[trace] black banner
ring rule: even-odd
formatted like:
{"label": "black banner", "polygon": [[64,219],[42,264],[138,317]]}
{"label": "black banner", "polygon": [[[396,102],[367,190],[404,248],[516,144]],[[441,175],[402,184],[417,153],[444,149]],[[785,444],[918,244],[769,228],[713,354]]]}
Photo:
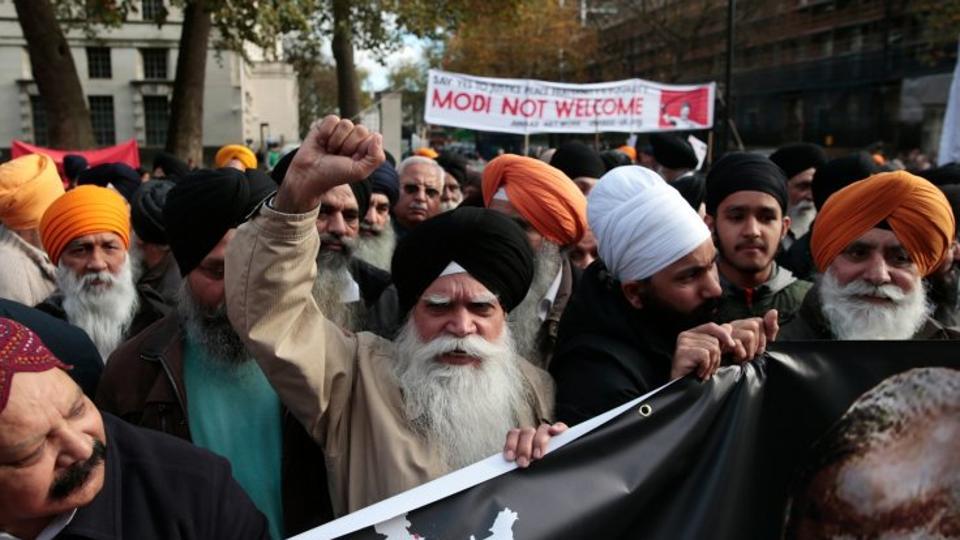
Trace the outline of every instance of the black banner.
{"label": "black banner", "polygon": [[[349,534],[348,539],[555,539],[598,538],[703,539],[783,538],[787,501],[799,473],[820,458],[811,449],[862,395],[895,374],[920,367],[960,368],[960,345],[950,342],[800,342],[776,344],[768,355],[743,366],[723,368],[711,381],[683,380],[664,389],[607,424],[557,450],[525,470],[516,470],[411,512],[392,524],[393,533],[380,525]],[[960,456],[959,440],[947,440],[947,446]],[[955,410],[960,397],[953,393]]]}

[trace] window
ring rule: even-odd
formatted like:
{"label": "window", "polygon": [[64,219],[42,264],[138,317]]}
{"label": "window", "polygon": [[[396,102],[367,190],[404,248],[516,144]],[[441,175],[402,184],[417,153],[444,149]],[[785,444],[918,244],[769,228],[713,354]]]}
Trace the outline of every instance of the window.
{"label": "window", "polygon": [[158,48],[153,48],[149,49],[141,49],[141,53],[143,62],[144,79],[159,79],[164,80],[168,78],[167,69],[168,49]]}
{"label": "window", "polygon": [[91,79],[108,79],[112,78],[112,70],[110,49],[106,47],[86,47],[88,68],[88,77]]}
{"label": "window", "polygon": [[115,128],[113,96],[89,96],[90,115],[96,143],[101,146],[114,145],[116,140]]}
{"label": "window", "polygon": [[146,21],[152,21],[161,18],[164,13],[165,9],[163,0],[142,0],[141,7],[142,18]]}
{"label": "window", "polygon": [[33,127],[33,144],[40,146],[48,146],[49,144],[47,115],[42,97],[35,95],[30,95],[30,102]]}
{"label": "window", "polygon": [[166,96],[144,96],[143,100],[146,136],[145,142],[147,146],[162,146],[166,144],[168,122],[169,120],[169,103]]}

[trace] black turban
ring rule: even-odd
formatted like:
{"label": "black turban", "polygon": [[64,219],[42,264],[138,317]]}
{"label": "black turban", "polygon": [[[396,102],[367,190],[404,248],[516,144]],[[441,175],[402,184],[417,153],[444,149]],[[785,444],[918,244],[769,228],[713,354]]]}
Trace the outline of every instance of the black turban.
{"label": "black turban", "polygon": [[[369,204],[371,192],[371,183],[365,180],[362,182],[356,182],[349,184],[357,201],[361,221],[366,214]],[[284,155],[270,172],[270,176],[277,185],[281,185],[283,181],[291,163],[300,147]]]}
{"label": "black turban", "polygon": [[706,178],[706,213],[714,217],[720,203],[731,194],[742,191],[757,191],[767,193],[776,199],[785,214],[788,203],[786,179],[781,168],[763,155],[744,152],[732,152],[726,154],[713,164]]}
{"label": "black turban", "polygon": [[825,164],[829,160],[823,148],[817,144],[809,143],[796,143],[783,146],[770,155],[770,160],[777,164],[784,172],[788,179],[810,168],[817,168]]}
{"label": "black turban", "polygon": [[63,157],[63,168],[65,176],[72,181],[76,179],[79,173],[88,168],[88,161],[83,155],[68,154]]}
{"label": "black turban", "polygon": [[230,229],[235,228],[248,219],[261,202],[277,189],[275,183],[265,174],[249,170],[245,173],[232,168],[195,170],[185,176],[169,193],[163,209],[163,217],[170,246],[183,276],[194,270]]}
{"label": "black turban", "polygon": [[960,184],[960,163],[953,162],[942,165],[936,168],[933,168],[918,172],[916,174],[926,179],[932,183],[939,186],[943,186],[955,184]]}
{"label": "black turban", "polygon": [[812,184],[812,194],[815,207],[819,210],[825,203],[829,196],[852,183],[866,178],[881,171],[879,167],[870,154],[863,151],[831,160],[816,170]]}
{"label": "black turban", "polygon": [[184,162],[172,154],[165,152],[160,152],[154,157],[153,164],[153,170],[160,168],[163,172],[165,178],[178,179],[183,177],[190,172],[188,165]]}
{"label": "black turban", "polygon": [[672,169],[693,169],[697,167],[698,161],[696,154],[691,144],[685,138],[675,134],[669,133],[655,133],[650,136],[650,145],[652,149],[652,155],[657,162],[664,167]]}
{"label": "black turban", "polygon": [[601,153],[601,158],[604,163],[606,171],[608,171],[620,166],[627,166],[632,165],[632,162],[626,154],[618,150],[608,150]]}
{"label": "black turban", "polygon": [[699,173],[688,174],[668,184],[675,188],[695,211],[699,212],[701,204],[705,203],[706,191],[706,184],[704,174]]}
{"label": "black turban", "polygon": [[528,292],[534,273],[533,252],[525,233],[513,220],[498,212],[480,208],[460,207],[427,220],[410,231],[397,245],[392,260],[391,273],[398,292],[402,312],[407,313],[414,307],[422,294],[439,275],[454,261],[497,296],[503,309],[508,312],[518,305]]}
{"label": "black turban", "polygon": [[135,194],[131,209],[131,222],[136,235],[142,240],[149,243],[163,245],[168,245],[163,218],[163,209],[168,193],[175,186],[172,181],[160,179],[145,182]]}
{"label": "black turban", "polygon": [[395,205],[399,197],[399,176],[394,166],[385,161],[367,178],[371,183],[371,188],[373,193],[380,193],[388,197],[391,208]]}
{"label": "black turban", "polygon": [[591,147],[576,141],[571,141],[562,144],[557,148],[550,161],[550,165],[562,171],[571,179],[575,179],[579,177],[599,178],[606,173],[607,168],[599,153]]}
{"label": "black turban", "polygon": [[453,176],[459,185],[462,186],[467,182],[467,167],[468,161],[466,157],[457,153],[449,151],[444,151],[436,159],[437,163],[441,165],[445,172]]}
{"label": "black turban", "polygon": [[140,175],[131,167],[123,163],[105,163],[86,169],[77,175],[77,185],[83,185],[90,184],[105,187],[111,185],[132,205],[134,195],[141,185]]}

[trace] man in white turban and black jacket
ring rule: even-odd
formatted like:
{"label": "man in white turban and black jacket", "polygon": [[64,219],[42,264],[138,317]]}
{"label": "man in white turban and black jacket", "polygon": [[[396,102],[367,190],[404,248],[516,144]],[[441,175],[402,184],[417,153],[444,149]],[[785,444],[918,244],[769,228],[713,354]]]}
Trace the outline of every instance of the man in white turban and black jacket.
{"label": "man in white turban and black jacket", "polygon": [[556,418],[568,424],[578,423],[648,392],[676,378],[692,373],[703,379],[711,376],[726,358],[739,363],[754,358],[778,332],[777,313],[772,309],[762,318],[743,319],[724,324],[712,323],[721,293],[716,264],[717,253],[706,225],[680,194],[653,171],[640,167],[618,167],[604,175],[588,197],[588,222],[595,235],[601,260],[589,266],[561,321],[556,351],[550,369],[557,386]]}

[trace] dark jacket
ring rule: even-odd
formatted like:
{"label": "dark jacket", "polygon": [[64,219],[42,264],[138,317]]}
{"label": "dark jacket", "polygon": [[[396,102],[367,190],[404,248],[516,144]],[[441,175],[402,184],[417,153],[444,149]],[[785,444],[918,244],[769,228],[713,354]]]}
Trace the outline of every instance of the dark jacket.
{"label": "dark jacket", "polygon": [[[797,315],[792,322],[782,327],[777,338],[778,341],[837,340],[821,310],[819,287],[815,286],[807,295]],[[960,339],[960,331],[942,325],[929,316],[926,321],[913,337],[912,340],[953,340]]]}
{"label": "dark jacket", "polygon": [[575,424],[622,404],[668,382],[677,332],[665,329],[658,319],[632,307],[624,297],[617,282],[608,273],[602,262],[598,260],[588,267],[561,320],[556,349],[549,370],[556,382],[556,419],[570,425]]}
{"label": "dark jacket", "polygon": [[[139,306],[130,327],[124,335],[124,341],[131,339],[152,324],[162,318],[170,312],[170,308],[165,302],[162,296],[151,288],[139,284],[136,288],[138,296]],[[58,291],[36,306],[37,309],[64,321],[68,320],[63,306],[64,296]]]}
{"label": "dark jacket", "polygon": [[0,299],[0,317],[12,319],[29,328],[37,334],[48,349],[59,359],[72,366],[68,373],[81,388],[88,397],[93,398],[103,369],[103,361],[98,350],[85,332],[78,328],[38,310],[7,299]]}
{"label": "dark jacket", "polygon": [[145,270],[138,280],[138,285],[146,286],[158,293],[167,306],[175,306],[177,303],[177,299],[182,280],[179,268],[173,255],[172,251],[168,251],[162,260],[155,267]]}
{"label": "dark jacket", "polygon": [[359,287],[361,299],[365,308],[365,319],[363,325],[358,331],[368,331],[388,339],[393,339],[401,324],[401,317],[397,292],[392,282],[392,274],[355,257],[349,261],[349,271],[352,277]]}
{"label": "dark jacket", "polygon": [[960,327],[960,279],[960,269],[954,267],[944,275],[931,275],[925,281],[928,293],[928,298],[935,308],[933,318],[942,325],[952,327]]}
{"label": "dark jacket", "polygon": [[774,264],[773,272],[767,282],[753,289],[742,289],[725,279],[721,273],[720,280],[723,291],[715,321],[721,323],[753,317],[762,317],[771,309],[777,309],[779,318],[779,324],[783,325],[791,321],[800,307],[807,293],[814,284],[799,280],[788,270]]}
{"label": "dark jacket", "polygon": [[108,414],[103,414],[107,450],[104,462],[105,477],[102,489],[90,504],[79,509],[72,520],[56,538],[65,540],[80,539],[106,540],[111,539],[165,540],[178,539],[269,539],[268,522],[233,478],[229,463],[221,457],[163,434],[129,425]]}
{"label": "dark jacket", "polygon": [[792,243],[789,249],[780,252],[777,258],[777,263],[781,266],[790,270],[796,278],[808,281],[812,281],[816,273],[816,268],[814,263],[810,244],[812,225],[809,231]]}
{"label": "dark jacket", "polygon": [[[186,394],[183,376],[183,333],[176,314],[170,314],[147,329],[134,339],[125,343],[112,354],[102,377],[96,400],[99,407],[137,425],[164,432],[188,441],[192,441],[188,424]],[[290,413],[284,409],[283,432],[282,491],[285,532],[290,536],[319,525],[333,518],[322,451]]]}
{"label": "dark jacket", "polygon": [[536,364],[543,369],[548,369],[555,351],[562,317],[578,286],[583,273],[580,269],[570,263],[568,257],[562,257],[560,285],[546,318],[541,326],[537,336],[537,348],[541,362]]}

